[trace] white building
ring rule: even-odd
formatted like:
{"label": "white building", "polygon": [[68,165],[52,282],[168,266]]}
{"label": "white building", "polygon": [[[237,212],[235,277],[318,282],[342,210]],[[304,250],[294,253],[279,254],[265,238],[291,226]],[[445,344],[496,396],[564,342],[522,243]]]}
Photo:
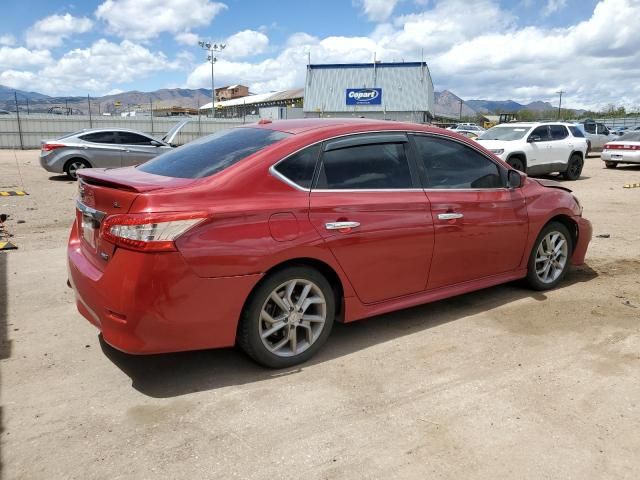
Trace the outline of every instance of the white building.
{"label": "white building", "polygon": [[434,115],[434,88],[428,67],[425,62],[381,63],[376,62],[364,64],[330,64],[308,65],[304,94],[304,112],[307,117],[321,116],[326,117],[361,117],[418,122],[428,122]]}

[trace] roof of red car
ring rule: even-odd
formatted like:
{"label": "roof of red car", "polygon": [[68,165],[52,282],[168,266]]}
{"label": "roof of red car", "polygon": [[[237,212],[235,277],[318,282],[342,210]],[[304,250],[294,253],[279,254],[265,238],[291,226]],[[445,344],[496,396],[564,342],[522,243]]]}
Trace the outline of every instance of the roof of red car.
{"label": "roof of red car", "polygon": [[396,122],[362,118],[309,118],[305,119],[285,120],[267,121],[261,120],[258,124],[246,125],[254,128],[257,126],[264,128],[295,134],[328,127],[338,127],[350,125],[355,127],[358,126],[369,128],[378,126],[382,129],[405,128],[409,129],[413,126],[415,128],[417,124],[407,124],[400,122]]}

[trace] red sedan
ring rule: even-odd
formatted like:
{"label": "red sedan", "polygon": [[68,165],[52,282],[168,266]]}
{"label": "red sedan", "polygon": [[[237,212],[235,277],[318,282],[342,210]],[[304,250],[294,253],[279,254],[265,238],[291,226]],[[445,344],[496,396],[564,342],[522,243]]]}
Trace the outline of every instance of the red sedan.
{"label": "red sedan", "polygon": [[237,343],[257,362],[272,367],[285,367],[310,359],[328,338],[334,321],[349,322],[523,278],[535,289],[549,289],[559,284],[570,265],[583,263],[592,230],[577,199],[559,183],[532,179],[513,169],[473,141],[449,131],[408,123],[337,119],[310,119],[268,122],[222,131],[167,153],[135,168],[81,170],[77,213],[68,244],[69,278],[80,312],[101,331],[107,343],[128,353],[145,354],[232,346]]}

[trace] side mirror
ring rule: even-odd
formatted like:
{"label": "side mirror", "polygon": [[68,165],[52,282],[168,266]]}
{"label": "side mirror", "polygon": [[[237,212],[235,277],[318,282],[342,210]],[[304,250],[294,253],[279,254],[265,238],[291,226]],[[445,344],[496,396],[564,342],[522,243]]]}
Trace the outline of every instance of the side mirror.
{"label": "side mirror", "polygon": [[536,135],[531,135],[527,140],[528,143],[540,142],[542,139],[540,136]]}
{"label": "side mirror", "polygon": [[508,170],[507,180],[508,188],[514,189],[516,188],[520,188],[522,184],[522,176],[518,171],[511,169]]}

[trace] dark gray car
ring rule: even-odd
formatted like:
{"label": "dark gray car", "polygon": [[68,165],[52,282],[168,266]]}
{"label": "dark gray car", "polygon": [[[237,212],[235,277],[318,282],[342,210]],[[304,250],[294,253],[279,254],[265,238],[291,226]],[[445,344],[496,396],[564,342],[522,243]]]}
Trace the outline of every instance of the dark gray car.
{"label": "dark gray car", "polygon": [[66,135],[55,140],[42,141],[40,160],[41,165],[45,170],[55,173],[66,173],[70,178],[75,179],[77,170],[83,168],[111,168],[135,165],[143,163],[156,156],[169,150],[174,147],[173,141],[180,130],[189,120],[183,120],[177,124],[161,139],[157,139],[141,132],[122,128],[108,128],[88,129]]}

